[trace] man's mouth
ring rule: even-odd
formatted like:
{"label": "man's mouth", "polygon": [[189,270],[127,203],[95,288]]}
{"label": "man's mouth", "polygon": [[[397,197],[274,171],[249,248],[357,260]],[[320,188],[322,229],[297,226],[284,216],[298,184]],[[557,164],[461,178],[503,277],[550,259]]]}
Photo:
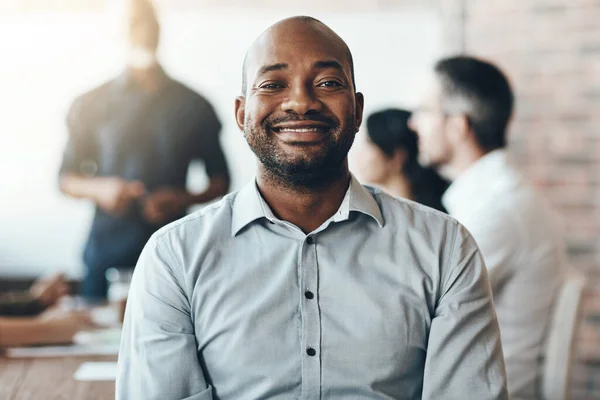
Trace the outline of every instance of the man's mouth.
{"label": "man's mouth", "polygon": [[303,121],[289,121],[273,124],[272,128],[275,132],[282,133],[290,132],[291,133],[304,133],[319,132],[323,132],[327,131],[330,127],[330,125],[323,122],[308,120]]}
{"label": "man's mouth", "polygon": [[271,128],[284,143],[291,144],[308,145],[315,144],[322,141],[328,135],[324,135],[332,128],[329,124],[317,121],[289,121],[276,124],[274,124]]}
{"label": "man's mouth", "polygon": [[298,128],[278,127],[274,127],[273,130],[274,131],[278,133],[304,133],[315,132],[319,133],[323,132],[327,129],[323,127]]}

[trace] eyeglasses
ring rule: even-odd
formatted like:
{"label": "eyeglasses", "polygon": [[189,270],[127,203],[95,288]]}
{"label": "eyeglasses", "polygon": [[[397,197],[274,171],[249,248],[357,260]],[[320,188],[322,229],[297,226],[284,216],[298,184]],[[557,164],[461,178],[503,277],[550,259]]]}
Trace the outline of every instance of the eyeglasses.
{"label": "eyeglasses", "polygon": [[436,113],[438,113],[444,115],[451,115],[446,112],[436,107],[423,105],[420,105],[413,110],[413,114]]}
{"label": "eyeglasses", "polygon": [[466,119],[468,126],[472,128],[472,120],[470,116],[463,112],[451,112],[445,111],[439,108],[432,106],[421,105],[417,107],[413,110],[413,118],[419,114],[439,114],[445,119],[451,116],[463,115]]}

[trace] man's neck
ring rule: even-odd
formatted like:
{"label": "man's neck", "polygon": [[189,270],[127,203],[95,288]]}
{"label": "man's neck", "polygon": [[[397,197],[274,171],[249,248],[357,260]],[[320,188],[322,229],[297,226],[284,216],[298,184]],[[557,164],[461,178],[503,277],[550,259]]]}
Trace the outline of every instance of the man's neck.
{"label": "man's neck", "polygon": [[158,91],[161,85],[160,67],[156,63],[154,65],[148,68],[140,69],[134,68],[130,68],[130,73],[135,83],[147,91],[153,93]]}
{"label": "man's neck", "polygon": [[279,181],[270,177],[268,173],[259,167],[257,178],[257,185],[262,196],[273,212],[279,219],[290,222],[297,226],[306,234],[316,229],[337,212],[349,187],[350,179],[350,173],[346,163],[345,170],[340,173],[339,177],[326,185],[314,189],[302,188],[295,189],[283,184]]}
{"label": "man's neck", "polygon": [[486,154],[480,147],[474,144],[469,144],[458,150],[450,162],[441,166],[438,170],[440,175],[451,181],[458,179],[462,174],[479,160]]}

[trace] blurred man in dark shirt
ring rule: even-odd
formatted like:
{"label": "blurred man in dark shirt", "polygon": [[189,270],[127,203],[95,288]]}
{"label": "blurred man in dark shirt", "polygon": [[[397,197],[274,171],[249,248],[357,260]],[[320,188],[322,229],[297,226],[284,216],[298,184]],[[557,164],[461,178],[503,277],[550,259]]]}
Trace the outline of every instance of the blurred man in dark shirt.
{"label": "blurred man in dark shirt", "polygon": [[[87,274],[83,284],[83,294],[90,299],[103,299],[107,290],[104,274],[109,267],[134,266],[145,243],[158,228],[183,216],[189,206],[209,201],[226,194],[229,184],[229,174],[219,139],[221,125],[210,103],[200,95],[168,76],[156,60],[160,29],[155,10],[149,0],[131,0],[128,9],[128,66],[122,75],[78,97],[72,105],[67,118],[69,137],[60,171],[60,189],[72,197],[91,199],[96,205],[96,212],[84,254]],[[186,189],[187,172],[190,162],[195,159],[203,160],[210,183],[204,193],[189,193]]]}

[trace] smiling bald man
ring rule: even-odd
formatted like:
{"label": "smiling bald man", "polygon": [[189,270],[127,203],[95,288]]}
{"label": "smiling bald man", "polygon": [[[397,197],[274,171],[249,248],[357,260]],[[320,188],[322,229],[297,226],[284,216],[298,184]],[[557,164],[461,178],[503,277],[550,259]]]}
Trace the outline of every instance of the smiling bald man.
{"label": "smiling bald man", "polygon": [[499,333],[488,280],[480,253],[469,233],[452,218],[407,200],[399,200],[359,184],[348,170],[347,155],[362,120],[363,97],[355,88],[352,56],[345,42],[323,23],[308,17],[295,17],[279,22],[260,35],[249,51],[244,64],[242,95],[235,100],[235,120],[257,158],[256,179],[223,200],[158,231],[148,243],[136,267],[126,311],[117,382],[117,399],[462,399],[506,399],[506,381]]}

